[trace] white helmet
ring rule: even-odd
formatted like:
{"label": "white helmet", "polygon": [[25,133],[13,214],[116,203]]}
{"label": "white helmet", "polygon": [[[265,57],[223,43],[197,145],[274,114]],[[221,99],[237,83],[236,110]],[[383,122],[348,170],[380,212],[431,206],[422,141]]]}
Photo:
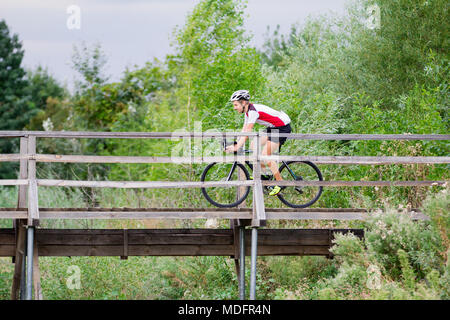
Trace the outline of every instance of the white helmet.
{"label": "white helmet", "polygon": [[235,101],[244,100],[249,101],[250,99],[250,95],[248,91],[246,90],[239,90],[235,92],[234,92],[231,97],[230,100],[231,102]]}

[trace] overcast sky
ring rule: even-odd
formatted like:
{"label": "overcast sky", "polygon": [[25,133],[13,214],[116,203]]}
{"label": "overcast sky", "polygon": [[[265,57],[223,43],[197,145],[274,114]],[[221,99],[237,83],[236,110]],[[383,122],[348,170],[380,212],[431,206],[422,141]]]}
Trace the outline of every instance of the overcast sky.
{"label": "overcast sky", "polygon": [[[51,74],[71,89],[75,73],[70,67],[73,45],[85,41],[88,45],[99,41],[108,58],[106,73],[110,75],[113,81],[119,79],[126,66],[142,65],[155,57],[161,59],[173,51],[170,45],[170,38],[174,27],[183,25],[187,15],[200,0],[25,0],[0,0],[0,19],[5,19],[12,33],[18,34],[25,50],[23,66],[34,69],[39,64],[48,68]],[[344,13],[346,0],[249,0],[246,12],[248,16],[245,27],[253,36],[252,44],[259,47],[263,44],[264,36],[268,25],[273,29],[279,24],[283,33],[287,33],[293,23],[303,23],[308,16],[332,12],[340,14]],[[72,4],[80,7],[80,28],[68,29],[67,22],[71,16],[67,11]]]}

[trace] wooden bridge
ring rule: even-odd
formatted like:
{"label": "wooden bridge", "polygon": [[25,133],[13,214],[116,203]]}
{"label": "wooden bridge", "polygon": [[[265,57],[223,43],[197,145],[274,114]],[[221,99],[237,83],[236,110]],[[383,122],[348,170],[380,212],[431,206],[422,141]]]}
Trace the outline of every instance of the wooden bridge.
{"label": "wooden bridge", "polygon": [[[123,258],[130,256],[229,256],[234,259],[239,281],[239,297],[245,300],[245,256],[251,255],[250,299],[256,299],[256,261],[258,255],[320,255],[332,257],[329,250],[336,233],[351,233],[363,238],[363,229],[262,229],[268,220],[286,219],[297,220],[365,220],[370,213],[367,209],[343,208],[277,209],[264,207],[263,186],[276,184],[280,186],[318,186],[331,187],[354,186],[426,186],[443,185],[446,181],[292,181],[277,182],[261,180],[261,161],[276,160],[295,161],[310,161],[318,164],[363,165],[416,164],[450,164],[450,157],[417,156],[413,157],[311,156],[261,156],[259,150],[250,156],[196,157],[157,157],[36,154],[36,140],[47,138],[169,139],[174,138],[191,139],[239,137],[244,135],[256,140],[256,147],[264,133],[152,132],[51,132],[29,131],[0,131],[0,138],[20,138],[20,154],[0,154],[0,162],[20,161],[19,179],[0,180],[0,185],[19,187],[17,208],[0,208],[0,219],[14,219],[14,229],[0,229],[0,256],[12,256],[15,267],[10,299],[32,299],[34,286],[34,297],[40,300],[41,296],[38,256],[119,256]],[[132,188],[201,188],[223,186],[249,186],[253,188],[253,204],[251,208],[242,207],[225,209],[213,208],[43,208],[38,206],[38,190],[40,186],[55,187]],[[234,182],[214,181],[207,182],[183,181],[87,181],[36,179],[36,162],[85,163],[197,163],[246,161],[252,161],[254,169],[254,180]],[[38,227],[41,219],[149,219],[200,219],[211,218],[230,219],[230,229],[165,229],[105,230],[43,229]],[[396,134],[390,135],[278,134],[292,139],[307,140],[450,140],[450,135],[434,135]],[[428,219],[419,210],[411,210],[408,214],[414,219]]]}

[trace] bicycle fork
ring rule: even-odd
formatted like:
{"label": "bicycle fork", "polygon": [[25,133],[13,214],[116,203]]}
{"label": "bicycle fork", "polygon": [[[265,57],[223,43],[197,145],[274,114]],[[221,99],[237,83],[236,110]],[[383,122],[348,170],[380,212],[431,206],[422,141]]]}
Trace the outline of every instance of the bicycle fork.
{"label": "bicycle fork", "polygon": [[234,171],[237,165],[237,162],[234,162],[231,169],[229,173],[226,181],[230,181],[233,173],[234,173]]}

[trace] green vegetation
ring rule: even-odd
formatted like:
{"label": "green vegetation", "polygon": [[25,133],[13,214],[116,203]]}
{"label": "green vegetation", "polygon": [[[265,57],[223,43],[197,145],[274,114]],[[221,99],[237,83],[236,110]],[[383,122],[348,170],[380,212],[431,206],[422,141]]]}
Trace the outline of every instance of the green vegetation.
{"label": "green vegetation", "polygon": [[[25,71],[20,67],[23,52],[17,35],[10,35],[5,21],[0,21],[0,113],[3,130],[180,131],[239,130],[243,120],[232,109],[227,99],[235,89],[249,89],[254,101],[272,106],[289,114],[296,133],[373,134],[449,134],[449,81],[448,2],[443,0],[354,0],[344,16],[325,16],[310,18],[301,25],[292,25],[289,35],[281,35],[278,29],[266,35],[266,43],[259,49],[249,46],[250,37],[244,28],[245,2],[240,0],[202,0],[187,17],[185,25],[175,30],[172,37],[175,53],[162,61],[152,60],[141,66],[125,70],[120,81],[110,83],[103,69],[107,62],[100,45],[76,47],[73,57],[73,66],[80,76],[74,93],[69,93],[42,67]],[[449,187],[431,187],[353,188],[326,188],[316,207],[352,207],[379,208],[382,212],[366,222],[271,222],[269,227],[300,228],[350,227],[365,228],[366,236],[363,241],[351,235],[338,237],[333,248],[334,260],[321,257],[266,257],[259,259],[258,297],[270,299],[449,299]],[[234,299],[238,297],[236,276],[232,259],[220,257],[181,258],[137,257],[121,260],[117,257],[96,258],[40,258],[45,299]],[[40,188],[39,205],[50,207],[116,206],[137,207],[209,207],[199,190],[129,190]],[[184,141],[131,139],[82,139],[78,140],[46,139],[38,142],[38,151],[44,153],[159,156],[170,156],[176,150],[207,154],[218,151],[218,146],[206,139],[202,146]],[[203,165],[104,165],[39,164],[38,178],[120,180],[199,180]],[[282,153],[293,155],[448,156],[450,148],[447,141],[298,141],[288,140]],[[320,165],[325,180],[450,180],[447,165],[336,166]],[[42,228],[106,228],[201,227],[205,221],[181,221],[176,223],[147,221],[45,221]],[[0,297],[8,300],[12,271],[11,259],[0,259]],[[81,268],[81,290],[69,290],[65,284],[71,264]],[[421,208],[432,219],[424,222],[413,222],[397,211],[410,207]],[[0,191],[0,207],[16,206],[17,189],[2,187]],[[367,26],[367,8],[375,3],[380,9],[380,26],[373,28]],[[17,177],[17,168],[0,162],[0,179]],[[0,143],[0,153],[17,152],[18,139]],[[267,199],[266,206],[280,207],[281,203],[275,199]],[[0,220],[0,227],[12,227],[12,221]],[[228,227],[227,221],[221,221],[221,227]]]}
{"label": "green vegetation", "polygon": [[[402,212],[392,208],[375,214],[364,226],[366,235],[363,241],[351,234],[337,237],[332,251],[336,257],[331,260],[321,257],[259,257],[258,262],[257,289],[258,298],[265,299],[450,299],[449,284],[450,280],[449,257],[450,189],[448,188],[425,200],[423,212],[430,217],[430,221],[413,221]],[[39,261],[41,270],[43,292],[45,299],[238,299],[238,290],[234,261],[227,257],[129,257],[127,261],[116,257],[41,257]],[[137,228],[155,228],[154,222],[145,220],[132,222],[114,221],[82,221],[43,221],[43,227],[50,228]],[[0,299],[9,299],[13,268],[10,258],[0,258]],[[62,193],[52,196],[60,199],[56,206],[71,206],[82,205],[78,191],[67,197]],[[72,265],[79,268],[81,277],[80,289],[69,289],[67,283],[70,278]],[[15,195],[5,188],[0,190],[1,198],[15,199]],[[44,190],[42,200],[46,206],[51,199],[49,190]],[[304,227],[295,222],[291,225],[269,225],[269,227]],[[344,227],[335,225],[315,225],[314,227]],[[3,220],[0,227],[12,227]],[[198,221],[191,227],[200,227],[203,222]],[[220,227],[226,227],[228,221],[223,220]]]}

